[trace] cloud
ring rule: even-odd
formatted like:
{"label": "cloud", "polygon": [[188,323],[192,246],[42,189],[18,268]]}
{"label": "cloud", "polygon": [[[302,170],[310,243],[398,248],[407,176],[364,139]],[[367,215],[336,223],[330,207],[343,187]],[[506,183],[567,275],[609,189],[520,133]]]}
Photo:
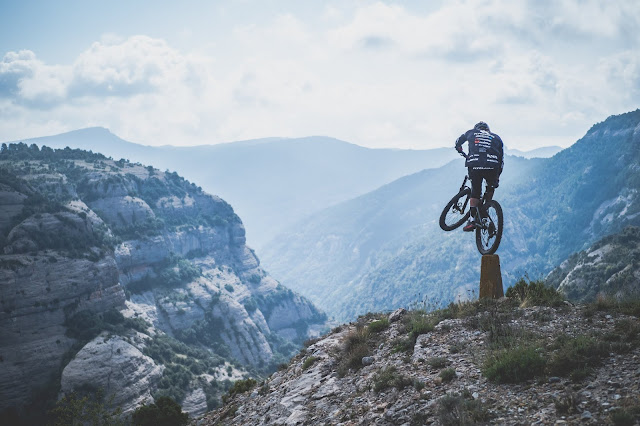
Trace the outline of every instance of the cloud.
{"label": "cloud", "polygon": [[5,55],[0,63],[0,95],[4,97],[13,97],[19,94],[19,83],[24,78],[29,78],[33,76],[34,70],[38,65],[38,63],[33,52],[27,50],[23,50],[18,52],[10,52]]}
{"label": "cloud", "polygon": [[195,27],[188,40],[200,40],[201,46],[177,48],[164,39],[140,35],[124,38],[112,34],[92,43],[69,64],[46,64],[31,51],[8,52],[0,63],[0,133],[7,139],[39,135],[93,125],[105,126],[126,139],[151,144],[189,145],[273,136],[328,135],[372,147],[424,148],[449,145],[465,128],[480,120],[488,121],[514,149],[575,142],[591,125],[613,114],[637,108],[640,85],[640,41],[636,29],[640,24],[638,9],[631,0],[602,5],[590,0],[541,1],[457,0],[414,10],[411,3],[390,2],[334,3],[323,7],[316,18],[295,9],[247,24],[230,25],[231,30],[206,38]]}
{"label": "cloud", "polygon": [[46,65],[36,57],[35,53],[27,50],[7,53],[0,64],[0,95],[11,98],[17,103],[39,108],[50,108],[83,97],[103,98],[108,97],[130,97],[142,94],[150,94],[164,91],[169,87],[180,85],[196,89],[200,86],[199,62],[183,55],[168,46],[165,41],[143,36],[135,36],[123,41],[113,37],[107,37],[103,41],[93,43],[89,49],[79,55],[71,66]]}
{"label": "cloud", "polygon": [[364,48],[369,49],[383,49],[391,46],[395,43],[392,39],[382,36],[370,35],[361,40],[361,44]]}
{"label": "cloud", "polygon": [[618,95],[631,98],[635,100],[639,99],[640,91],[640,49],[633,51],[627,51],[601,59],[599,69],[606,78],[608,83],[612,86],[619,88]]}
{"label": "cloud", "polygon": [[8,52],[0,63],[0,97],[16,100],[20,103],[35,107],[47,105],[54,103],[64,97],[65,88],[64,82],[66,78],[64,69],[57,66],[48,66],[41,62],[32,51],[24,50],[17,52]]}

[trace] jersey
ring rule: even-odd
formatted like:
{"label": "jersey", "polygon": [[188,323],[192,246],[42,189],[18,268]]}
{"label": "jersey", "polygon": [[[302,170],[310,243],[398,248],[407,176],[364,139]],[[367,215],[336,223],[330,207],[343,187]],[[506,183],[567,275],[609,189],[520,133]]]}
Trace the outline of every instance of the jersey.
{"label": "jersey", "polygon": [[500,137],[496,134],[486,130],[470,129],[459,137],[456,142],[455,147],[457,151],[462,152],[462,145],[467,141],[469,151],[465,165],[475,170],[481,170],[488,169],[492,170],[497,169],[502,171],[504,165],[503,158],[503,143]]}

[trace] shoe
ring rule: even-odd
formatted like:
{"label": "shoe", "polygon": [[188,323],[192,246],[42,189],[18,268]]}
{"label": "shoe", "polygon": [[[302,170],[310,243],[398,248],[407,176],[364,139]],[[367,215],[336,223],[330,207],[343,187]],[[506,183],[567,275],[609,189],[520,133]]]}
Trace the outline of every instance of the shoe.
{"label": "shoe", "polygon": [[467,224],[463,229],[463,231],[468,232],[475,230],[476,226],[475,222],[471,220],[469,220]]}

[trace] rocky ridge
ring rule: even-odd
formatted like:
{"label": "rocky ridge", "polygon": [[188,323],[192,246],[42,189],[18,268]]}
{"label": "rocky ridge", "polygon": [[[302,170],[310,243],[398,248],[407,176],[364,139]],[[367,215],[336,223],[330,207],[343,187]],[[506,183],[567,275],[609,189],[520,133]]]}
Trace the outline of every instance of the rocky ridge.
{"label": "rocky ridge", "polygon": [[[631,425],[640,421],[640,357],[638,309],[632,317],[616,311],[599,310],[593,306],[575,306],[565,303],[555,307],[540,306],[520,307],[508,298],[494,303],[480,302],[465,304],[453,315],[442,310],[432,314],[399,310],[390,315],[366,315],[311,343],[294,358],[287,368],[276,373],[250,391],[230,397],[225,407],[208,414],[197,422],[201,425],[228,424],[238,425],[307,424],[367,425],[428,424],[448,425],[473,424],[611,424],[614,419],[626,419]],[[510,336],[512,351],[528,342],[533,336],[546,367],[533,377],[506,383],[487,378],[487,361],[510,350],[496,347],[500,337]],[[624,348],[611,344],[602,352],[601,357],[580,374],[575,371],[570,374],[571,365],[562,363],[565,348],[557,343],[581,341],[586,336],[597,336],[598,341],[610,342],[622,338]],[[353,342],[359,336],[366,341],[367,350],[359,353]],[[433,327],[415,328],[426,317]],[[621,329],[636,330],[631,334],[617,336]],[[350,357],[352,365],[344,364]]]}
{"label": "rocky ridge", "polygon": [[637,296],[640,289],[640,271],[638,267],[640,263],[640,228],[632,225],[619,232],[608,236],[598,241],[586,250],[576,253],[551,272],[547,278],[548,283],[566,294],[573,300],[586,301],[591,301],[603,294],[612,294],[619,299]]}

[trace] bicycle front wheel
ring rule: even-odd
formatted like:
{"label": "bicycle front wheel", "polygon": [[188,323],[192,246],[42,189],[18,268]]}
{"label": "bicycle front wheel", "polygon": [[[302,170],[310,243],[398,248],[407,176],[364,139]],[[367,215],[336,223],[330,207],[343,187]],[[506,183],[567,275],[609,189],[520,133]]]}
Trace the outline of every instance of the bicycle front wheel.
{"label": "bicycle front wheel", "polygon": [[484,212],[481,223],[476,227],[476,244],[478,249],[481,254],[493,254],[497,250],[500,243],[503,231],[503,213],[500,204],[494,200],[490,200],[484,204]]}
{"label": "bicycle front wheel", "polygon": [[440,216],[439,223],[441,228],[445,231],[450,231],[455,229],[462,225],[469,217],[470,213],[469,208],[469,197],[471,192],[469,188],[465,188],[452,198],[447,204]]}

